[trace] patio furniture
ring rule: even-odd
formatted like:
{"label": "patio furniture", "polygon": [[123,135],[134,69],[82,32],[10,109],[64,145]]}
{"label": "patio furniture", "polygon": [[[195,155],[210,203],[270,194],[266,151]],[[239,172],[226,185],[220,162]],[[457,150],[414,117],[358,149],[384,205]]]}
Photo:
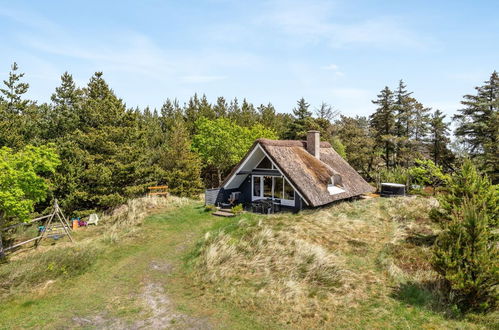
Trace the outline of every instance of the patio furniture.
{"label": "patio furniture", "polygon": [[231,208],[231,207],[236,205],[240,198],[241,192],[237,191],[231,193],[228,200],[228,203],[221,203],[221,206],[224,208]]}
{"label": "patio furniture", "polygon": [[278,203],[274,200],[270,199],[258,199],[260,200],[256,200],[251,203],[252,211],[252,212],[256,213],[269,214],[275,213],[275,212],[277,208],[275,204],[280,204],[280,200],[279,203]]}
{"label": "patio furniture", "polygon": [[273,209],[272,213],[279,212],[281,211],[281,200],[279,199],[275,199],[273,202],[273,206],[272,204]]}

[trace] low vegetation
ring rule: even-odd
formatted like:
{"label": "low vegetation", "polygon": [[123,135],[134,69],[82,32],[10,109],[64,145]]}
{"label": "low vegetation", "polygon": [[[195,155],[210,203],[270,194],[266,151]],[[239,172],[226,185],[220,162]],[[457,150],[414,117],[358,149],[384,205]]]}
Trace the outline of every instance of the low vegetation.
{"label": "low vegetation", "polygon": [[29,291],[38,286],[51,282],[60,278],[70,278],[81,274],[88,270],[105,250],[110,246],[119,244],[136,233],[146,217],[159,210],[166,211],[185,205],[192,201],[186,198],[171,197],[167,198],[155,197],[145,197],[128,201],[127,203],[105,215],[97,227],[90,227],[86,229],[74,232],[76,243],[72,244],[66,241],[54,244],[46,243],[35,250],[29,246],[15,253],[9,257],[9,262],[0,267],[0,297],[7,297],[17,293]]}
{"label": "low vegetation", "polygon": [[447,303],[440,287],[445,284],[431,266],[433,243],[439,230],[427,215],[436,204],[436,200],[420,197],[364,200],[348,203],[343,203],[315,211],[307,211],[297,215],[286,214],[263,217],[244,215],[235,223],[207,232],[190,261],[195,266],[197,279],[207,287],[214,300],[227,300],[242,309],[259,317],[282,325],[303,328],[330,327],[404,327],[408,322],[415,327],[457,327],[461,322],[451,319],[457,315]]}
{"label": "low vegetation", "polygon": [[432,265],[432,246],[441,229],[426,214],[438,204],[433,198],[413,197],[390,199],[377,198],[342,203],[316,210],[305,211],[299,214],[262,215],[242,213],[233,218],[214,217],[198,202],[184,198],[169,197],[132,200],[103,217],[100,224],[74,233],[78,243],[72,245],[62,242],[52,245],[44,245],[30,254],[18,252],[10,257],[9,263],[0,266],[0,316],[6,326],[71,327],[151,327],[174,323],[181,327],[248,328],[346,328],[426,327],[435,328],[481,328],[497,326],[493,315],[464,317],[450,305],[443,289],[446,281],[434,271]]}

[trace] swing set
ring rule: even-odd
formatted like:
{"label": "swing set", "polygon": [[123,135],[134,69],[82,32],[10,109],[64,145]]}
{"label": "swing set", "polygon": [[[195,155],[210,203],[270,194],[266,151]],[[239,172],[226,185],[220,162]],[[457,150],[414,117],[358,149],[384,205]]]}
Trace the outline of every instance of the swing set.
{"label": "swing set", "polygon": [[0,232],[9,230],[21,226],[28,226],[40,221],[45,222],[44,225],[39,226],[38,236],[15,244],[11,246],[4,248],[2,252],[6,252],[33,241],[35,242],[34,247],[37,248],[44,239],[50,238],[57,240],[66,235],[67,235],[71,242],[74,242],[71,233],[72,229],[59,206],[57,200],[55,200],[52,210],[50,214],[33,219],[27,222],[16,224],[0,229]]}

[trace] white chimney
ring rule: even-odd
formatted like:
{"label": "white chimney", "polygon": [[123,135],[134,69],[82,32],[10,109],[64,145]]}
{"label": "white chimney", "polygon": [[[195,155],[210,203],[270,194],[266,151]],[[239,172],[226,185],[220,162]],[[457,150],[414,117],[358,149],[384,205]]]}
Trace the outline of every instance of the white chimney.
{"label": "white chimney", "polygon": [[320,132],[315,130],[311,130],[307,132],[307,151],[311,154],[318,159],[320,159]]}

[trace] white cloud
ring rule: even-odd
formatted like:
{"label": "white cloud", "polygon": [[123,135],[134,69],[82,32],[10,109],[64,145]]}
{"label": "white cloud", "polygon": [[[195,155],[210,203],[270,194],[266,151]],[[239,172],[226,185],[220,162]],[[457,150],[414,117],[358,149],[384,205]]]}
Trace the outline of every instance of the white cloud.
{"label": "white cloud", "polygon": [[397,17],[379,17],[358,20],[352,23],[340,23],[338,18],[340,13],[337,9],[334,2],[321,0],[303,1],[279,1],[270,1],[267,12],[260,19],[260,24],[274,27],[293,38],[294,43],[311,43],[324,42],[334,48],[346,47],[353,45],[366,45],[387,48],[407,47],[412,48],[425,48],[431,42],[429,38],[424,38],[404,27],[401,20]]}

